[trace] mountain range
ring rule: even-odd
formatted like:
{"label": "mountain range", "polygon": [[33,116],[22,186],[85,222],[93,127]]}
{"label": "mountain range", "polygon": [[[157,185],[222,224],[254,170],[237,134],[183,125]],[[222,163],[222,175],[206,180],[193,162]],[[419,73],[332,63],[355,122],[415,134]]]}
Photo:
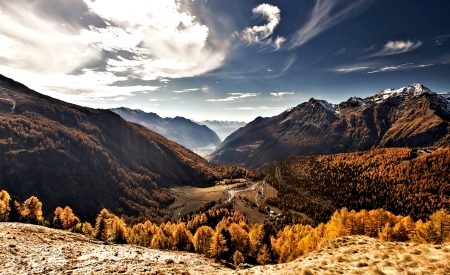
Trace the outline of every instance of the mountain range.
{"label": "mountain range", "polygon": [[327,154],[365,150],[380,147],[407,147],[446,146],[450,145],[450,94],[438,94],[417,83],[398,89],[386,89],[373,96],[364,99],[353,97],[339,104],[331,104],[324,100],[311,99],[274,117],[266,118],[259,117],[233,133],[225,139],[211,156],[211,162],[242,165],[246,167],[257,168],[287,156]]}
{"label": "mountain range", "polygon": [[140,110],[136,110],[122,107],[120,108],[109,109],[118,114],[123,118],[128,121],[134,122],[142,125],[191,150],[195,150],[211,146],[218,146],[221,142],[221,141],[217,134],[207,126],[199,124],[183,117],[167,118],[163,118],[155,113],[148,113]]}
{"label": "mountain range", "polygon": [[230,134],[237,130],[241,127],[245,126],[247,124],[245,122],[237,121],[229,121],[209,120],[205,120],[198,123],[207,126],[211,129],[216,132],[219,137],[220,137],[222,141],[226,139]]}
{"label": "mountain range", "polygon": [[161,221],[171,215],[164,209],[176,199],[166,188],[175,185],[210,186],[215,181],[225,178],[251,177],[258,174],[236,166],[214,165],[180,145],[138,124],[128,122],[112,111],[88,108],[64,102],[41,94],[28,88],[22,84],[0,75],[0,176],[0,190],[4,189],[23,200],[31,196],[36,196],[43,202],[45,213],[52,213],[57,206],[70,205],[81,219],[92,221],[101,209],[105,208],[124,217],[128,222],[148,220]]}

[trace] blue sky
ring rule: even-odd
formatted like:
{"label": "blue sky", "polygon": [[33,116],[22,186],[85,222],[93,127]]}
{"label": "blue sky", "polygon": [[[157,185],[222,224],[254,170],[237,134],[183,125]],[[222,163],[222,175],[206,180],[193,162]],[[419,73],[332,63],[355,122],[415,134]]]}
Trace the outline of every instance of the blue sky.
{"label": "blue sky", "polygon": [[450,92],[450,0],[301,0],[297,1],[217,0],[198,1],[152,0],[14,0],[0,0],[0,73],[21,82],[38,91],[63,100],[90,107],[105,108],[125,106],[159,114],[166,117],[183,116],[196,120],[212,119],[250,121],[259,116],[273,116],[312,97],[338,103],[352,96],[366,97],[385,88],[398,88],[418,81],[435,92]]}

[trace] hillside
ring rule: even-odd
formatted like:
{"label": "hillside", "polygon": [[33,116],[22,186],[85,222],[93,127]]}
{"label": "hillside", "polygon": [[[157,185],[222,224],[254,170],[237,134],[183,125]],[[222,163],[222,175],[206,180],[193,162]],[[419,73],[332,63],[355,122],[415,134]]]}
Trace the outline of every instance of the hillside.
{"label": "hillside", "polygon": [[364,99],[354,97],[337,105],[321,100],[312,99],[271,118],[258,118],[238,130],[225,139],[211,156],[211,162],[243,165],[247,167],[257,168],[287,156],[328,154],[366,150],[378,147],[409,147],[448,146],[450,142],[450,104],[445,94],[436,94],[420,84],[416,83],[399,89],[386,89],[375,95]]}
{"label": "hillside", "polygon": [[220,265],[205,257],[197,254],[184,252],[171,252],[128,245],[105,245],[100,241],[78,234],[34,225],[15,223],[0,223],[0,274],[41,274],[69,272],[73,274],[168,274],[211,274],[224,268]]}
{"label": "hillside", "polygon": [[450,149],[446,148],[437,149],[433,152],[422,150],[414,150],[407,148],[385,148],[353,153],[345,153],[333,155],[289,157],[278,161],[274,164],[265,168],[267,176],[266,181],[278,190],[277,198],[269,198],[266,202],[281,208],[292,209],[304,213],[318,222],[324,222],[337,209],[344,207],[358,211],[364,209],[375,209],[382,208],[397,215],[410,216],[414,219],[426,219],[429,214],[441,208],[450,209]]}
{"label": "hillside", "polygon": [[2,164],[0,168],[0,189],[5,189],[22,200],[36,194],[44,204],[44,212],[50,213],[58,206],[70,205],[82,220],[92,221],[95,215],[104,207],[129,220],[158,220],[171,215],[163,209],[174,201],[174,197],[163,188],[175,185],[209,186],[218,179],[226,178],[251,177],[253,172],[234,166],[211,165],[204,159],[183,147],[140,125],[125,121],[118,115],[108,110],[91,109],[63,102],[38,93],[17,82],[0,75],[0,160]]}
{"label": "hillside", "polygon": [[14,223],[0,223],[0,265],[2,274],[33,273],[60,273],[64,271],[74,274],[103,274],[110,273],[133,274],[240,274],[270,274],[275,275],[280,274],[440,274],[448,274],[450,270],[447,264],[450,260],[450,245],[433,245],[393,242],[384,242],[364,236],[350,236],[329,240],[321,244],[319,250],[306,255],[292,262],[284,264],[259,266],[244,270],[237,271],[223,267],[202,255],[184,252],[176,252],[164,251],[129,245],[105,245],[101,242],[91,238],[65,231],[52,229],[34,225]]}
{"label": "hillside", "polygon": [[221,141],[216,133],[205,125],[201,125],[183,117],[167,118],[163,118],[154,113],[147,113],[140,110],[135,110],[124,107],[120,108],[109,109],[118,114],[126,120],[140,124],[191,150],[196,150],[200,148],[204,148],[210,146],[218,146]]}
{"label": "hillside", "polygon": [[352,274],[356,275],[365,274],[383,275],[384,274],[431,274],[442,275],[450,273],[450,267],[447,265],[450,260],[450,245],[430,245],[409,243],[393,242],[382,242],[378,240],[364,236],[348,236],[326,241],[320,245],[319,250],[306,255],[290,263],[265,266],[259,266],[246,270],[242,270],[233,274],[252,274],[256,275],[273,274],[312,275],[327,274],[331,275],[336,274]]}

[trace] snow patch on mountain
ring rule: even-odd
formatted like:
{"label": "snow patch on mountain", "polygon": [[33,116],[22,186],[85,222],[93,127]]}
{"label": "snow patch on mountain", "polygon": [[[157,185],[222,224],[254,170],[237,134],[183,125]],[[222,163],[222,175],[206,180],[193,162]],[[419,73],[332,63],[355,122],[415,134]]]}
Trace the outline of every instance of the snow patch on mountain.
{"label": "snow patch on mountain", "polygon": [[335,105],[334,104],[330,104],[330,103],[324,100],[317,100],[318,103],[322,105],[325,109],[330,111],[331,112],[335,113],[336,112],[335,107]]}

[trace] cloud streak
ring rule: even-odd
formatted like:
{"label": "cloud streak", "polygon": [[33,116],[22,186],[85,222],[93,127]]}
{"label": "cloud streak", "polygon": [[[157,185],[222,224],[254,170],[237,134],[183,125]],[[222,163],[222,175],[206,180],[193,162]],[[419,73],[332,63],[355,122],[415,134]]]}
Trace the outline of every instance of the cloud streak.
{"label": "cloud streak", "polygon": [[386,66],[373,71],[367,72],[369,74],[384,72],[389,71],[404,69],[408,69],[421,68],[427,67],[435,65],[434,63],[416,65],[412,63],[407,63],[403,64],[397,65]]}
{"label": "cloud streak", "polygon": [[413,42],[409,40],[405,41],[390,41],[384,45],[383,49],[376,53],[370,56],[376,57],[377,56],[384,56],[400,54],[408,52],[415,50],[421,46],[422,42],[421,41]]}
{"label": "cloud streak", "polygon": [[281,97],[285,95],[293,95],[296,93],[292,92],[278,92],[276,93],[269,93],[272,95],[276,97]]}
{"label": "cloud streak", "polygon": [[210,102],[220,102],[233,101],[245,98],[252,97],[256,97],[260,95],[260,93],[228,93],[229,96],[227,98],[215,99],[208,99],[205,101]]}
{"label": "cloud streak", "polygon": [[[290,43],[291,43],[290,48],[295,48],[301,46],[322,32],[330,28],[351,16],[354,15],[367,6],[370,1],[364,0],[354,0],[347,4],[350,1],[342,0],[315,0],[315,5],[309,16],[307,23],[292,36]],[[342,4],[343,8],[336,8]]]}

